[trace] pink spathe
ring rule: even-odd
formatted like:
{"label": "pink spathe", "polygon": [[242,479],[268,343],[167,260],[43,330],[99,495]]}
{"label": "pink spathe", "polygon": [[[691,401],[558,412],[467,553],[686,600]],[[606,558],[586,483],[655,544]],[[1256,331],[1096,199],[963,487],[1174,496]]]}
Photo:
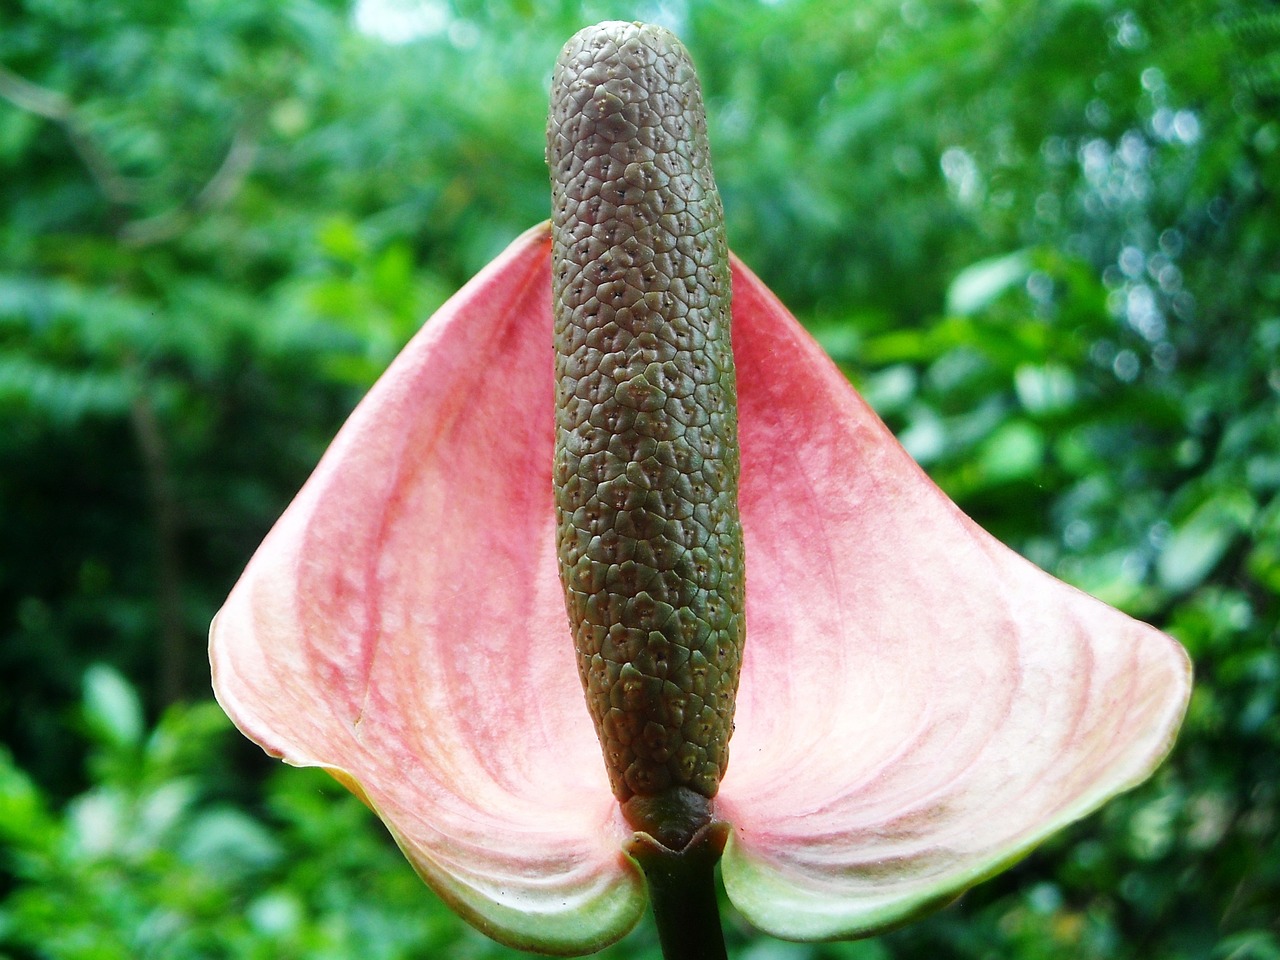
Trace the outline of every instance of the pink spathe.
{"label": "pink spathe", "polygon": [[[751,922],[776,935],[807,940],[868,934],[936,906],[1021,856],[1044,837],[1148,776],[1170,747],[1190,691],[1190,665],[1176,642],[1036,569],[974,525],[924,475],[820,349],[756,277],[735,260],[733,340],[738,373],[742,474],[740,503],[747,562],[747,642],[728,770],[715,809],[734,829],[722,866],[729,897]],[[291,764],[329,768],[381,816],[416,869],[445,900],[483,931],[513,946],[559,953],[589,952],[626,934],[644,910],[643,877],[620,848],[630,835],[610,788],[580,683],[556,565],[551,478],[554,412],[549,229],[528,231],[438,312],[374,386],[252,560],[214,624],[211,648],[216,696],[244,733]]]}

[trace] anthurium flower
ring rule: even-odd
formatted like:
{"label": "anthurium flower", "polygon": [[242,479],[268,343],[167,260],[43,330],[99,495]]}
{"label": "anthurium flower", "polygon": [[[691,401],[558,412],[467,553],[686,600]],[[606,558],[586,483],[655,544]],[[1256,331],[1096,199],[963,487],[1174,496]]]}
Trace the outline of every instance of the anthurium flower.
{"label": "anthurium flower", "polygon": [[[928,479],[815,343],[760,281],[735,259],[733,333],[738,373],[749,640],[744,655],[730,765],[716,800],[718,815],[734,827],[721,869],[731,900],[757,927],[787,938],[865,935],[933,908],[1021,857],[1046,836],[1146,778],[1170,747],[1190,689],[1187,658],[1171,639],[1041,572],[976,526]],[[218,699],[245,734],[290,763],[329,769],[381,816],[417,871],[451,905],[483,931],[514,946],[564,953],[591,951],[625,934],[644,908],[641,877],[620,850],[631,832],[609,787],[581,690],[557,572],[551,480],[553,433],[549,228],[543,224],[525,234],[430,319],[357,408],[312,476],[254,556],[214,624],[210,649]]]}
{"label": "anthurium flower", "polygon": [[[732,259],[732,346],[737,369],[738,512],[745,555],[745,625],[730,762],[702,793],[729,834],[721,869],[729,898],[751,923],[780,937],[807,939],[865,936],[935,908],[1024,855],[1046,836],[1146,778],[1169,750],[1189,694],[1188,658],[1172,639],[1041,572],[976,526],[929,480],[792,316],[746,267]],[[466,920],[507,945],[553,953],[588,953],[626,934],[645,907],[645,882],[627,850],[637,830],[624,814],[625,764],[611,786],[583,691],[557,558],[551,230],[544,224],[525,233],[435,314],[374,386],[250,562],[212,627],[211,655],[216,696],[244,733],[291,764],[326,768],[377,812],[421,877]]]}

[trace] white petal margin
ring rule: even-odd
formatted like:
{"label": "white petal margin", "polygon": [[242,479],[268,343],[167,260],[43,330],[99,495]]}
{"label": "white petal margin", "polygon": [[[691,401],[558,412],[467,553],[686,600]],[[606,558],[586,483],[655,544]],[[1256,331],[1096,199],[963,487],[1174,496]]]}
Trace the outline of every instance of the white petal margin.
{"label": "white petal margin", "polygon": [[214,687],[220,703],[245,734],[292,765],[328,768],[383,819],[417,872],[451,906],[482,931],[507,945],[557,954],[589,953],[629,932],[645,908],[644,880],[620,849],[629,834],[610,790],[581,689],[555,564],[551,483],[553,444],[549,231],[545,224],[526,233],[445,305],[401,354],[353,414],[306,485],[261,545],[210,632]]}
{"label": "white petal margin", "polygon": [[757,927],[782,938],[806,940],[869,936],[946,903],[968,887],[1011,864],[1052,833],[1147,778],[1170,749],[1190,693],[1190,661],[1173,639],[1048,576],[979,529],[920,471],[820,349],[758,280],[735,261],[734,340],[739,382],[742,455],[741,511],[746,544],[748,636],[729,768],[717,801],[717,814],[735,827],[721,866],[731,902]]}

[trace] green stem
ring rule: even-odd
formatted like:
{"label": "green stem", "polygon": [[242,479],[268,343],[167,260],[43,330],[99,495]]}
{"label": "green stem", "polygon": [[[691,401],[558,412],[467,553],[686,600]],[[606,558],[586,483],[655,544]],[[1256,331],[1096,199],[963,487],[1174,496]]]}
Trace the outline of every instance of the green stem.
{"label": "green stem", "polygon": [[713,822],[697,832],[684,848],[678,851],[665,846],[646,833],[638,832],[626,846],[626,852],[641,866],[646,878],[664,960],[728,960],[719,913],[719,904],[715,880],[715,866],[721,856],[730,828],[725,822]]}

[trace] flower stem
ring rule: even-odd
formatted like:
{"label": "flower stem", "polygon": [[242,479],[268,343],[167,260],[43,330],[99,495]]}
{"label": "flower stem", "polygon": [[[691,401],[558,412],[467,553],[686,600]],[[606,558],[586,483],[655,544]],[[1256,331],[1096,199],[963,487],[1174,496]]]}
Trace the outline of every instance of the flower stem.
{"label": "flower stem", "polygon": [[728,960],[721,924],[715,880],[715,866],[721,856],[730,828],[728,824],[718,821],[706,825],[679,851],[667,847],[646,833],[637,832],[625,847],[627,853],[639,864],[645,875],[664,960]]}

